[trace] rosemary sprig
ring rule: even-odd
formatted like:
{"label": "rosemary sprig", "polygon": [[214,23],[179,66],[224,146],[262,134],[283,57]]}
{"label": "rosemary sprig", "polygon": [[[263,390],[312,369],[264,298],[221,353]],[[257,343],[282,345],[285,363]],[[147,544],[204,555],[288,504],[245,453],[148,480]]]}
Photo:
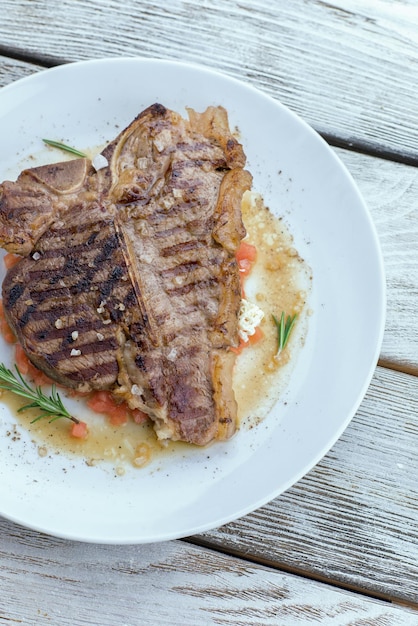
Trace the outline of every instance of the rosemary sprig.
{"label": "rosemary sprig", "polygon": [[21,412],[31,408],[40,408],[43,412],[30,422],[33,423],[45,417],[50,417],[50,423],[61,418],[66,418],[79,425],[79,420],[69,414],[64,406],[60,397],[56,390],[55,384],[52,386],[51,395],[47,396],[43,393],[41,387],[37,386],[33,390],[23,377],[17,365],[15,365],[17,376],[9,369],[4,364],[0,364],[0,389],[8,390],[18,395],[29,399],[31,402],[17,410]]}
{"label": "rosemary sprig", "polygon": [[288,315],[285,319],[285,314],[283,311],[279,321],[273,313],[272,317],[277,329],[278,348],[276,353],[276,357],[279,356],[286,346],[290,337],[291,332],[294,326],[297,317],[297,313],[292,316]]}
{"label": "rosemary sprig", "polygon": [[87,158],[86,154],[76,149],[59,142],[52,140],[47,139],[43,139],[44,143],[50,146],[61,150],[66,151],[79,157],[82,157]]}

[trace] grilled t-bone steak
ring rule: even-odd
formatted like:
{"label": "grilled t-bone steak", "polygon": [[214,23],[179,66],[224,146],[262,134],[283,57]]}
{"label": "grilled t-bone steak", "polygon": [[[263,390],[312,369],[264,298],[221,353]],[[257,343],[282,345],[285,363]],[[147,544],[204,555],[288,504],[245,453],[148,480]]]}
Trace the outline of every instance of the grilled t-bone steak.
{"label": "grilled t-bone steak", "polygon": [[238,343],[237,324],[241,293],[235,253],[245,233],[240,206],[243,192],[251,187],[251,175],[243,169],[246,160],[242,147],[230,132],[225,109],[211,106],[203,114],[188,109],[189,120],[157,103],[146,109],[103,151],[109,165],[96,172],[87,158],[24,170],[16,181],[0,184],[0,246],[25,257],[9,270],[3,284],[3,300],[7,318],[30,360],[59,384],[86,391],[108,389],[133,407],[143,410],[152,418],[158,437],[204,445],[214,439],[230,438],[236,428],[236,404],[232,388],[233,352],[228,349]]}

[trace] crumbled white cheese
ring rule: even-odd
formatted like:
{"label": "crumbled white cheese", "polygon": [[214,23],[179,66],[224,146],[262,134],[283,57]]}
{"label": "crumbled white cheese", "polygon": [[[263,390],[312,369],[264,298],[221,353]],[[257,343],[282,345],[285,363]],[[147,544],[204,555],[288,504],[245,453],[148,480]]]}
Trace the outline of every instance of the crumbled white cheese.
{"label": "crumbled white cheese", "polygon": [[98,154],[93,158],[92,162],[93,168],[97,171],[106,167],[109,165],[108,161],[102,154]]}
{"label": "crumbled white cheese", "polygon": [[40,253],[36,251],[36,252],[33,253],[32,258],[35,260],[39,260],[41,257]]}
{"label": "crumbled white cheese", "polygon": [[242,298],[239,314],[238,324],[239,330],[238,330],[240,338],[245,342],[248,342],[249,337],[253,335],[264,317],[264,313],[258,306]]}
{"label": "crumbled white cheese", "polygon": [[70,355],[71,356],[80,356],[81,354],[81,350],[77,349],[72,349]]}

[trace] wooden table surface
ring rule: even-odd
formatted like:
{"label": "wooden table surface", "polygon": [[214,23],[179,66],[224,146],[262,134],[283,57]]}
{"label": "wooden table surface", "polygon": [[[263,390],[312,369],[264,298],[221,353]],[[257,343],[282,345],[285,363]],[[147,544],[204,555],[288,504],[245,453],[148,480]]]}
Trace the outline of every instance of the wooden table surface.
{"label": "wooden table surface", "polygon": [[418,4],[416,0],[181,0],[83,0],[0,0],[0,86],[48,67],[70,61],[119,55],[176,59],[199,62],[246,81],[290,107],[323,135],[354,176],[365,198],[378,231],[385,260],[388,295],[387,324],[379,363],[363,403],[341,439],[309,474],[276,500],[242,519],[205,534],[171,542],[139,546],[87,545],[44,536],[0,518],[0,624],[73,625],[277,625],[321,624],[350,625],[418,625],[418,170]]}

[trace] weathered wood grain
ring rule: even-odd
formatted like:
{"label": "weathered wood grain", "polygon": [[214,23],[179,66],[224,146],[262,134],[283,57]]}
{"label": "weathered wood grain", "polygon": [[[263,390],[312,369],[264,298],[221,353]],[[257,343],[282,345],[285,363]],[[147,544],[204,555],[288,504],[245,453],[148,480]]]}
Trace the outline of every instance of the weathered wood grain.
{"label": "weathered wood grain", "polygon": [[88,0],[82,3],[64,0],[57,4],[47,1],[3,0],[0,24],[0,40],[3,52],[8,48],[39,59],[74,60],[120,55],[169,58],[203,63],[245,80],[277,98],[301,115],[318,130],[356,143],[360,141],[417,158],[418,139],[416,85],[418,81],[418,6],[408,0],[366,2],[359,0],[292,0],[276,3],[266,0],[174,0],[168,4],[151,0],[118,2],[114,0]]}
{"label": "weathered wood grain", "polygon": [[[369,207],[379,235],[384,256],[388,291],[387,323],[381,355],[381,362],[389,366],[414,373],[418,373],[418,281],[417,261],[418,231],[418,172],[416,168],[368,156],[347,150],[335,148],[336,152],[348,168],[359,187]],[[0,57],[0,87],[36,71],[40,67]]]}
{"label": "weathered wood grain", "polygon": [[84,545],[46,537],[1,520],[0,569],[0,624],[35,624],[39,626],[71,626],[75,624],[139,626],[147,625],[194,626],[201,624],[208,626],[296,626],[322,623],[337,626],[416,626],[418,619],[418,612],[395,606],[274,570],[179,542],[141,546],[112,546]]}
{"label": "weathered wood grain", "polygon": [[[247,557],[318,577],[325,576],[344,585],[361,586],[380,594],[417,602],[416,586],[418,553],[416,548],[418,536],[417,455],[417,382],[413,377],[379,368],[365,401],[346,433],[322,463],[294,488],[266,507],[236,523],[199,538],[219,549],[234,551]],[[389,299],[388,322],[382,354],[393,365],[416,367],[417,358],[416,309],[417,278],[416,273],[416,169],[341,150],[337,150],[360,186],[370,207],[381,238],[388,272]],[[12,568],[6,577],[8,587],[2,585],[3,565],[14,551],[0,548],[0,588],[7,591],[0,599],[0,623],[16,622],[15,617],[2,615],[2,604],[12,583],[17,585],[17,576],[26,583],[24,575],[32,533],[11,526],[13,535],[21,533],[17,562],[21,569]],[[51,582],[48,593],[54,601],[59,595],[59,584],[48,572],[57,550],[53,539],[48,539],[48,548],[39,561],[44,568],[31,576]],[[70,570],[67,578],[64,572],[65,550],[57,555],[57,566],[68,595],[72,594],[72,579],[82,578],[80,570],[100,576],[81,559],[79,569]],[[34,67],[9,60],[10,71],[0,62],[0,83],[32,71]],[[231,623],[277,623],[277,616],[267,612],[266,622],[244,607],[241,614],[232,614]],[[30,622],[30,611],[35,604],[31,593],[21,602],[20,611]],[[415,614],[412,622],[402,622],[400,617],[377,616],[376,624],[418,623]],[[190,608],[193,601],[170,589],[170,597],[175,597],[180,606]],[[220,604],[211,597],[215,621],[205,623],[226,623],[227,610],[220,616],[215,610]],[[312,623],[324,623],[325,615],[314,611],[310,617]],[[44,616],[44,622],[33,619],[33,623],[68,623]],[[172,613],[167,610],[160,623],[173,623]],[[358,623],[373,623],[370,616],[358,614]],[[84,596],[80,614],[86,615],[88,599]],[[133,615],[130,624],[146,623],[143,614],[140,622]],[[296,624],[296,607],[288,623]],[[7,607],[14,606],[15,595],[11,595]],[[134,548],[138,560],[144,549]],[[304,615],[302,610],[300,623],[310,623]],[[322,607],[321,592],[314,590],[318,595],[318,605]],[[203,562],[212,553],[200,553]],[[88,615],[85,623],[96,623],[92,617]],[[133,601],[132,605],[138,617],[138,605]],[[44,603],[45,614],[49,609],[49,600]],[[149,565],[149,571],[153,572],[159,569]],[[87,588],[90,594],[95,580]],[[302,590],[298,604],[303,604]],[[197,594],[192,596],[201,605]],[[179,622],[187,624],[182,615]],[[34,587],[39,592],[41,582]],[[161,585],[168,585],[169,577]],[[356,622],[347,618],[347,624]],[[149,580],[148,574],[140,579]],[[168,586],[161,590],[168,593]]]}
{"label": "weathered wood grain", "polygon": [[292,571],[327,578],[343,585],[366,589],[386,597],[394,597],[418,604],[418,378],[379,367],[369,390],[357,414],[342,437],[320,464],[290,490],[266,506],[238,521],[198,538],[207,545]]}
{"label": "weathered wood grain", "polygon": [[[387,287],[387,312],[385,333],[381,353],[381,364],[418,375],[418,188],[418,168],[395,163],[345,150],[335,149],[338,155],[347,167],[358,185],[368,206],[378,233],[384,259]],[[355,252],[355,240],[352,248]]]}
{"label": "weathered wood grain", "polygon": [[42,66],[20,61],[0,55],[0,88],[14,81],[34,73],[42,69]]}

